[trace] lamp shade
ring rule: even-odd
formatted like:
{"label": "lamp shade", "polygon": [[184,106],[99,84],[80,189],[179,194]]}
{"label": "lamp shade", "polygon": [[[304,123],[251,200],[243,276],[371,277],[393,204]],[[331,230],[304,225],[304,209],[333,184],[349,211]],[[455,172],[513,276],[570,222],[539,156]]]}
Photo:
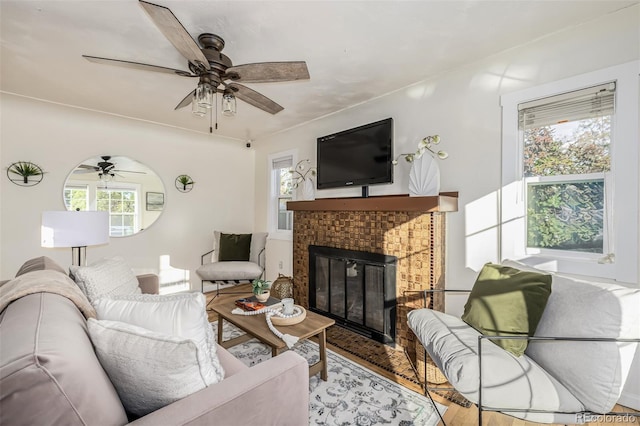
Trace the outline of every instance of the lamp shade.
{"label": "lamp shade", "polygon": [[109,217],[108,212],[100,211],[46,211],[42,213],[41,236],[41,247],[82,247],[94,245],[105,244],[109,242]]}

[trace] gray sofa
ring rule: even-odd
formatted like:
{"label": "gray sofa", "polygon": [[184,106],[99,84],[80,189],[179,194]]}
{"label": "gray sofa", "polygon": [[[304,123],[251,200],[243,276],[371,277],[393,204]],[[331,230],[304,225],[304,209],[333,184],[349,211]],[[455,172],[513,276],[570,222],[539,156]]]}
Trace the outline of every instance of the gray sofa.
{"label": "gray sofa", "polygon": [[[199,425],[224,424],[299,425],[308,423],[308,365],[306,360],[293,352],[288,352],[252,367],[248,368],[222,347],[217,348],[218,357],[226,373],[224,380],[138,419],[128,419],[117,393],[97,358],[87,332],[86,319],[71,298],[46,291],[40,291],[14,299],[0,312],[0,424],[15,425],[121,425],[126,424],[145,425]],[[48,281],[70,280],[59,266],[47,261],[21,269],[16,277],[28,274],[46,286]],[[156,275],[139,276],[142,292],[157,292],[158,284]],[[0,295],[12,285],[13,280],[0,286]]]}

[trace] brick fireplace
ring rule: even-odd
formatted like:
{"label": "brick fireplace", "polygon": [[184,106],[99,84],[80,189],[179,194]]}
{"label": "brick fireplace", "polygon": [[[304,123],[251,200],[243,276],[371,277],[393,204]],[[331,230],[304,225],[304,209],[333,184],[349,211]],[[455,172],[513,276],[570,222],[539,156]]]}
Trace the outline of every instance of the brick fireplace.
{"label": "brick fireplace", "polygon": [[[412,354],[415,349],[415,338],[407,326],[406,317],[409,310],[421,306],[421,299],[414,294],[405,294],[405,291],[444,288],[445,232],[446,212],[457,211],[457,193],[443,193],[437,197],[388,196],[360,198],[321,199],[310,201],[289,202],[287,208],[294,211],[293,250],[294,295],[297,304],[309,308],[309,246],[313,245],[368,252],[397,257],[396,272],[396,306],[395,343]],[[444,298],[437,297],[429,302],[434,309],[444,310]]]}

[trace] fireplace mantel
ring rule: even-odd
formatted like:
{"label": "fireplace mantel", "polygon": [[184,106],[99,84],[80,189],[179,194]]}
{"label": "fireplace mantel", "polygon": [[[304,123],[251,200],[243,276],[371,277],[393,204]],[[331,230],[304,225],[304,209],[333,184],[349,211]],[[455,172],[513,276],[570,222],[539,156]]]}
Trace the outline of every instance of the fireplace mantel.
{"label": "fireplace mantel", "polygon": [[287,210],[296,211],[396,211],[419,212],[453,212],[458,210],[458,192],[442,192],[439,196],[417,197],[411,197],[405,194],[401,195],[378,196],[345,198],[331,198],[319,199],[308,201],[291,201],[287,203]]}

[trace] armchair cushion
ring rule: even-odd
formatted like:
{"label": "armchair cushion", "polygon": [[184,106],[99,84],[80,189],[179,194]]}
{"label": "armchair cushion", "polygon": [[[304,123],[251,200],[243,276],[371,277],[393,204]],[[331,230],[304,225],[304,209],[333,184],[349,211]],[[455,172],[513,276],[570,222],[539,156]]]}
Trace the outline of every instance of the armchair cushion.
{"label": "armchair cushion", "polygon": [[[562,274],[553,273],[553,291],[535,334],[541,336],[600,338],[640,338],[640,289],[615,283],[581,279]],[[636,353],[637,344],[625,343],[580,342],[559,342],[551,344],[543,342],[530,342],[526,354],[566,386],[589,410],[600,413],[610,411],[620,397]],[[540,271],[515,261],[504,261],[503,264],[525,270]]]}
{"label": "armchair cushion", "polygon": [[196,272],[202,280],[210,281],[243,280],[253,280],[259,278],[263,273],[262,269],[257,263],[236,261],[229,261],[225,262],[218,262],[208,263],[199,267]]}
{"label": "armchair cushion", "polygon": [[[530,358],[526,356],[517,357],[486,340],[482,342],[483,406],[493,407],[520,409],[531,409],[572,412],[584,410],[584,405],[562,384]],[[408,313],[408,324],[452,385],[467,398],[473,402],[478,404],[479,371],[478,364],[478,337],[480,333],[466,324],[458,317],[428,309],[417,309]],[[541,414],[534,420],[551,422],[555,420],[552,414]],[[575,363],[575,356],[570,361]]]}
{"label": "armchair cushion", "polygon": [[249,261],[251,245],[252,234],[229,234],[221,233],[220,235],[218,259],[220,261]]}
{"label": "armchair cushion", "polygon": [[[487,263],[481,270],[465,305],[462,320],[483,334],[493,336],[499,335],[512,336],[533,336],[544,310],[551,291],[551,275],[528,271],[523,271],[512,267]],[[491,341],[517,356],[522,356],[527,346],[527,340],[514,340],[503,339]]]}
{"label": "armchair cushion", "polygon": [[264,260],[260,257],[265,255],[264,250],[265,250],[268,233],[264,232],[254,232],[252,235],[251,248],[249,261],[255,263],[265,266]]}

